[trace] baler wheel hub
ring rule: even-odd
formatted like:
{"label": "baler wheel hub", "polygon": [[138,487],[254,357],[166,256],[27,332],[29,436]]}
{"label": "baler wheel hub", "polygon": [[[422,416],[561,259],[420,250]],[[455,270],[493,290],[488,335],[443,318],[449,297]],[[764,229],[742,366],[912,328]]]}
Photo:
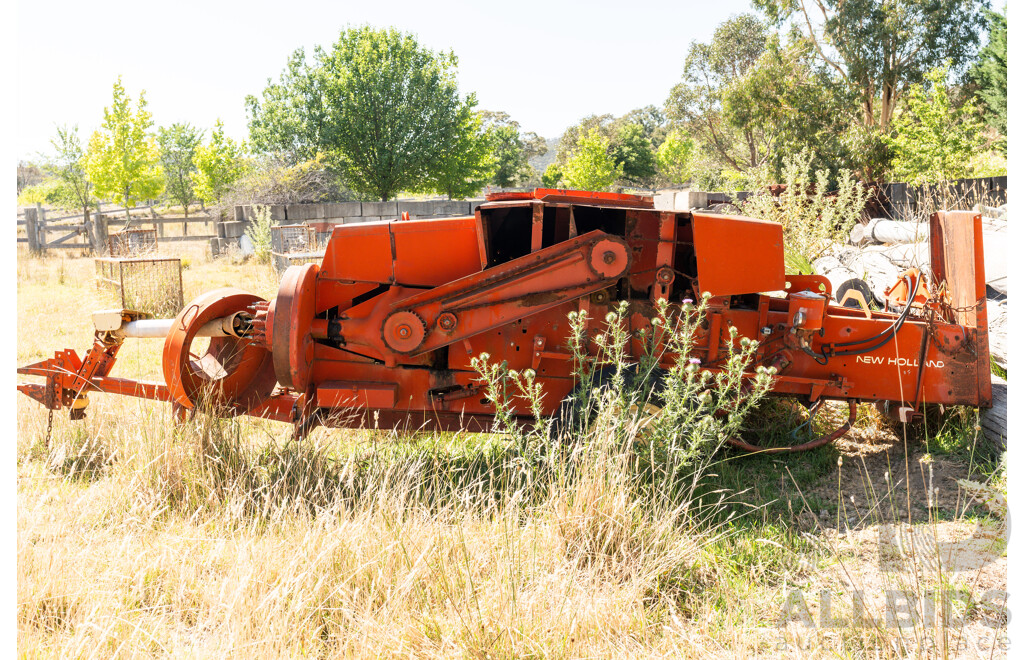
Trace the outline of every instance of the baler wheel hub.
{"label": "baler wheel hub", "polygon": [[230,336],[212,337],[206,350],[201,355],[193,352],[193,343],[201,328],[210,321],[248,310],[250,306],[262,302],[262,298],[231,288],[222,288],[202,295],[191,302],[176,318],[164,342],[162,366],[165,380],[173,400],[188,409],[203,405],[226,410],[234,414],[243,414],[253,409],[269,397],[276,382],[270,350],[248,338]]}

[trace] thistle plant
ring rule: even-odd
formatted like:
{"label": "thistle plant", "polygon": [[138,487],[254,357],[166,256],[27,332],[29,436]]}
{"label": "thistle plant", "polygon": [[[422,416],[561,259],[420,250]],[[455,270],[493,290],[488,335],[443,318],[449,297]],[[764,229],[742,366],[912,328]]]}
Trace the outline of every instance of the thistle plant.
{"label": "thistle plant", "polygon": [[[686,299],[681,306],[658,302],[648,328],[633,335],[629,330],[630,307],[623,302],[605,316],[603,328],[591,331],[586,311],[570,312],[568,345],[578,386],[558,414],[572,413],[569,418],[545,420],[542,416],[544,392],[533,371],[508,370],[507,363],[494,364],[485,353],[473,360],[489,401],[495,406],[495,430],[535,456],[575,456],[614,462],[638,478],[633,483],[655,499],[669,501],[684,493],[691,497],[717,448],[741,431],[750,412],[769,393],[774,369],[751,368],[759,344],[731,329],[721,358],[706,366],[695,354],[698,330],[706,318],[710,293],[696,302]],[[527,402],[533,422],[525,424],[516,412],[518,400]],[[636,358],[631,355],[631,346],[641,347]],[[552,424],[562,422],[558,433],[552,433]],[[572,448],[571,452],[534,450],[553,449]]]}

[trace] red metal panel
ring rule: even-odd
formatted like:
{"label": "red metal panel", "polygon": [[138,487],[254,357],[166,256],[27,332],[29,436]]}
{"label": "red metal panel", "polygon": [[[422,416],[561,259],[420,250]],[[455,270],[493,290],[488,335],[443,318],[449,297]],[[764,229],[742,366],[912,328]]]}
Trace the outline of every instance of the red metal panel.
{"label": "red metal panel", "polygon": [[395,383],[329,381],[317,386],[317,405],[321,407],[332,408],[358,407],[363,408],[393,408],[396,402],[398,387]]}
{"label": "red metal panel", "polygon": [[396,257],[394,265],[394,276],[396,283],[408,286],[436,286],[480,271],[476,222],[475,217],[468,217],[398,222],[390,224]]}
{"label": "red metal panel", "polygon": [[708,292],[716,296],[756,293],[783,289],[785,282],[782,226],[776,223],[737,216],[702,214],[693,214],[693,226],[698,282],[701,293]]}
{"label": "red metal panel", "polygon": [[336,227],[327,246],[321,268],[320,277],[337,280],[386,283],[394,281],[393,258],[393,248],[389,229],[390,223],[363,223]]}

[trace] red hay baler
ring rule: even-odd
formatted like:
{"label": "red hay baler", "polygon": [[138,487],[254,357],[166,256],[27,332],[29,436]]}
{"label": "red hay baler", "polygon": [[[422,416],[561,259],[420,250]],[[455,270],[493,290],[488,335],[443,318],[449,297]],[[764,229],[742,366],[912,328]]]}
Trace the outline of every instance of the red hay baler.
{"label": "red hay baler", "polygon": [[[82,359],[70,348],[18,372],[46,378],[44,383],[19,384],[18,389],[53,411],[69,408],[73,419],[83,417],[88,392],[106,392],[171,402],[180,416],[204,404],[221,415],[247,414],[292,423],[299,438],[317,425],[489,430],[494,411],[470,362],[484,352],[513,369],[533,369],[546,394],[544,414],[552,414],[575,386],[567,341],[569,312],[586,310],[593,336],[602,329],[607,312],[629,301],[628,328],[635,334],[650,326],[660,299],[678,307],[682,300],[711,294],[705,319],[697,331],[695,354],[704,369],[716,369],[728,353],[726,344],[745,336],[759,341],[753,366],[775,366],[774,394],[799,397],[810,405],[829,399],[849,402],[850,420],[834,433],[780,451],[816,447],[841,435],[853,423],[857,401],[883,402],[905,422],[918,415],[924,403],[991,406],[981,216],[968,212],[940,212],[931,218],[931,283],[915,270],[901,278],[904,306],[898,311],[871,311],[866,305],[834,300],[827,278],[785,274],[782,226],[745,217],[654,209],[651,197],[539,188],[531,192],[491,194],[471,217],[351,224],[334,227],[322,263],[292,266],[284,273],[277,297],[269,301],[233,288],[210,291],[187,304],[175,319],[147,319],[129,309],[95,314],[95,342]],[[125,337],[162,337],[164,382],[143,382],[109,375]],[[211,337],[202,355],[192,352],[196,337]],[[762,449],[735,439],[732,444],[751,450]]]}

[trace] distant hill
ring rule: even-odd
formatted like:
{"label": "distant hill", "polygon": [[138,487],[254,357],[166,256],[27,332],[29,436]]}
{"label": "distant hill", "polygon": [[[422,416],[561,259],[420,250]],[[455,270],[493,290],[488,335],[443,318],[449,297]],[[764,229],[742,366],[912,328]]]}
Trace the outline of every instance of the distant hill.
{"label": "distant hill", "polygon": [[545,140],[547,148],[547,152],[542,156],[536,157],[530,160],[529,163],[539,174],[543,174],[549,164],[554,162],[560,141],[560,137],[550,138]]}

